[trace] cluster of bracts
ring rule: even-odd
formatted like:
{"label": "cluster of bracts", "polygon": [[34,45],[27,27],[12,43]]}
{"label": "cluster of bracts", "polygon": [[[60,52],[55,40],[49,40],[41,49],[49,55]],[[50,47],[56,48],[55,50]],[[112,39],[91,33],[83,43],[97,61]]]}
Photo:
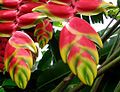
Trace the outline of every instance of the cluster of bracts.
{"label": "cluster of bracts", "polygon": [[38,42],[40,47],[43,48],[48,42],[52,37],[53,33],[53,29],[52,24],[51,22],[58,21],[64,21],[68,22],[63,28],[61,31],[59,45],[60,43],[60,50],[61,56],[64,62],[68,64],[72,72],[79,77],[82,82],[88,85],[92,85],[93,81],[97,74],[97,66],[99,59],[98,53],[95,45],[94,42],[98,44],[101,48],[102,47],[102,43],[100,38],[99,36],[95,31],[86,21],[81,19],[75,16],[80,13],[87,16],[92,15],[98,14],[105,11],[107,7],[112,6],[114,6],[103,1],[101,0],[0,0],[0,70],[3,71],[8,71],[12,79],[16,83],[19,88],[25,89],[29,80],[30,80],[31,71],[34,61],[33,63],[33,58],[32,53],[37,54],[37,49],[34,42]]}

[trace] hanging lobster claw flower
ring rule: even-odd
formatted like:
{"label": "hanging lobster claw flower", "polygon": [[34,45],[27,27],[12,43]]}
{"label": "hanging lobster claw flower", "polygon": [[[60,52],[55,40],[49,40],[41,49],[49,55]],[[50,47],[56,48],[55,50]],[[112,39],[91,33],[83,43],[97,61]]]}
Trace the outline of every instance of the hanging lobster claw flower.
{"label": "hanging lobster claw flower", "polygon": [[29,50],[20,48],[21,49],[17,49],[10,45],[8,41],[5,51],[4,63],[5,67],[5,68],[10,74],[10,76],[13,81],[15,81],[15,82],[19,88],[25,89],[28,82],[30,78],[31,74],[31,68],[33,64],[33,61],[31,52]]}
{"label": "hanging lobster claw flower", "polygon": [[27,84],[30,79],[32,66],[33,66],[33,59],[31,51],[36,54],[37,52],[37,50],[35,44],[29,36],[23,32],[19,31],[15,31],[17,32],[14,32],[12,36],[9,40],[7,44],[5,49],[4,62],[5,67],[6,71],[8,71],[12,80],[15,81],[15,82],[19,88],[25,89]]}
{"label": "hanging lobster claw flower", "polygon": [[11,8],[17,8],[20,2],[20,0],[0,0],[0,5],[4,6],[2,7]]}
{"label": "hanging lobster claw flower", "polygon": [[18,48],[24,48],[29,50],[33,52],[33,53],[37,53],[37,49],[35,44],[31,38],[30,39],[29,35],[26,34],[26,33],[18,31],[14,32],[12,36],[9,40],[9,42],[13,47]]}
{"label": "hanging lobster claw flower", "polygon": [[33,8],[34,8],[43,4],[44,3],[38,2],[32,2],[24,4],[19,7],[19,15],[22,15],[27,13],[31,13]]}
{"label": "hanging lobster claw flower", "polygon": [[16,25],[12,22],[7,22],[3,23],[0,23],[0,37],[10,37],[12,34],[16,29]]}
{"label": "hanging lobster claw flower", "polygon": [[9,21],[14,21],[16,19],[17,11],[15,10],[0,10],[0,22]]}
{"label": "hanging lobster claw flower", "polygon": [[33,27],[38,23],[41,22],[42,18],[45,18],[47,16],[40,14],[42,13],[33,12],[35,13],[28,13],[21,16],[17,19],[18,25],[19,28],[23,29],[27,29]]}
{"label": "hanging lobster claw flower", "polygon": [[89,16],[90,15],[96,15],[102,12],[106,12],[106,9],[110,7],[114,7],[112,4],[104,2],[105,1],[99,0],[78,0],[75,4],[75,8],[77,11],[79,13],[83,15]]}
{"label": "hanging lobster claw flower", "polygon": [[37,7],[33,9],[33,11],[40,12],[44,13],[46,15],[50,18],[55,21],[57,20],[61,20],[69,18],[72,16],[73,16],[74,11],[73,8],[72,8],[68,5],[64,4],[60,4],[52,2],[48,2],[48,3]]}
{"label": "hanging lobster claw flower", "polygon": [[68,64],[71,70],[74,74],[78,76],[83,83],[88,85],[92,85],[93,81],[95,78],[97,74],[97,65],[99,61],[99,58],[96,46],[94,43],[94,42],[98,44],[101,48],[103,46],[102,42],[99,36],[95,31],[86,21],[76,17],[74,17],[70,19],[69,23],[65,25],[60,34],[60,43],[59,41],[60,47],[60,53],[62,58],[65,63],[69,63]]}
{"label": "hanging lobster claw flower", "polygon": [[35,29],[34,35],[37,37],[37,41],[38,41],[40,47],[43,48],[48,42],[52,37],[53,33],[53,30],[52,25],[48,20],[44,20],[43,22],[38,24]]}

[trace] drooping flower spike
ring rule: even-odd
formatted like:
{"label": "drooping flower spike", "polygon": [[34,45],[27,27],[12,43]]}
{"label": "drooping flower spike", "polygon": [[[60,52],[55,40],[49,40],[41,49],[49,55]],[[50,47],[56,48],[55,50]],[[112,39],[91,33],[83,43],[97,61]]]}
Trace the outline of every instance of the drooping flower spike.
{"label": "drooping flower spike", "polygon": [[23,49],[17,49],[13,47],[8,43],[10,42],[8,42],[6,47],[5,54],[4,63],[6,71],[8,71],[10,74],[11,79],[16,83],[18,87],[23,89],[26,88],[27,82],[28,82],[30,78],[31,72],[30,63],[32,66],[33,61],[31,52],[29,50]]}
{"label": "drooping flower spike", "polygon": [[31,51],[36,54],[37,52],[37,48],[36,50],[35,44],[29,36],[23,32],[17,31],[15,32],[14,32],[12,36],[9,40],[5,49],[4,63],[6,71],[8,71],[9,72],[11,77],[14,82],[15,80],[15,82],[19,88],[25,89],[28,82],[30,78],[31,73],[31,69],[33,65],[33,59]]}
{"label": "drooping flower spike", "polygon": [[77,9],[77,12],[83,15],[89,16],[90,15],[96,15],[102,12],[106,12],[106,9],[110,7],[114,7],[112,4],[104,2],[105,1],[99,0],[79,0],[74,4],[76,11]]}
{"label": "drooping flower spike", "polygon": [[53,30],[52,25],[48,20],[44,20],[44,21],[40,23],[36,26],[34,34],[37,38],[37,40],[39,44],[39,45],[42,49],[48,42],[52,37],[53,33]]}
{"label": "drooping flower spike", "polygon": [[74,17],[72,18],[71,18],[68,24],[64,26],[64,27],[61,32],[60,37],[60,50],[61,56],[64,62],[68,64],[71,70],[74,74],[78,76],[83,83],[88,85],[92,85],[93,81],[95,78],[97,74],[97,65],[99,61],[99,58],[97,50],[95,44],[93,42],[97,43],[101,48],[103,45],[101,40],[99,36],[91,26],[85,21],[79,18],[75,17]]}
{"label": "drooping flower spike", "polygon": [[67,19],[73,16],[74,11],[73,8],[68,5],[64,4],[60,4],[53,2],[49,2],[46,4],[44,4],[33,9],[33,11],[38,12],[44,13],[46,15],[54,21],[59,21],[60,20]]}

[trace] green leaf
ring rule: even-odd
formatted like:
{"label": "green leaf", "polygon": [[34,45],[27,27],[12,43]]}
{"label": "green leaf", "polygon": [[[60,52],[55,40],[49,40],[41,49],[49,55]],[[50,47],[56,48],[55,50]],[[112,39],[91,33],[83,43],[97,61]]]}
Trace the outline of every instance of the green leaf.
{"label": "green leaf", "polygon": [[[53,61],[58,62],[60,59],[61,61],[61,58],[59,50],[59,45],[58,41],[59,43],[59,38],[56,38],[55,33],[54,33],[53,37],[49,42],[49,49],[50,49],[54,59]],[[56,35],[59,34],[57,31]],[[58,36],[57,35],[57,37],[58,37]]]}
{"label": "green leaf", "polygon": [[0,92],[7,92],[3,89],[5,88],[0,88]]}
{"label": "green leaf", "polygon": [[[12,87],[16,86],[15,82],[10,79],[6,79],[6,81],[5,79],[2,85],[3,86],[12,86]],[[1,92],[1,91],[0,90],[0,92]]]}
{"label": "green leaf", "polygon": [[90,19],[89,16],[83,16],[82,14],[82,18],[88,22],[89,23],[90,23]]}
{"label": "green leaf", "polygon": [[115,88],[114,92],[120,92],[120,80]]}
{"label": "green leaf", "polygon": [[120,9],[120,0],[117,0],[117,5]]}
{"label": "green leaf", "polygon": [[38,89],[44,88],[46,85],[52,85],[52,82],[57,80],[62,77],[68,74],[70,71],[67,65],[65,64],[61,61],[59,61],[59,62],[52,66],[50,66],[52,67],[42,72],[38,71],[35,72],[38,73],[39,73],[38,80],[37,78],[37,83]]}
{"label": "green leaf", "polygon": [[47,69],[51,66],[52,59],[52,55],[50,50],[49,50],[45,52],[41,60],[39,61],[38,68],[39,69],[42,71],[46,70]]}
{"label": "green leaf", "polygon": [[62,23],[57,21],[55,21],[54,23],[53,21],[53,26],[59,27],[63,27]]}
{"label": "green leaf", "polygon": [[[113,36],[115,37],[111,37],[108,42],[107,40],[104,44],[104,47],[99,50],[100,62],[101,64],[107,56],[112,46],[115,41],[117,36]],[[119,39],[120,41],[120,38]]]}
{"label": "green leaf", "polygon": [[104,23],[103,17],[103,13],[100,13],[100,14],[92,16],[90,16],[93,24],[96,23]]}

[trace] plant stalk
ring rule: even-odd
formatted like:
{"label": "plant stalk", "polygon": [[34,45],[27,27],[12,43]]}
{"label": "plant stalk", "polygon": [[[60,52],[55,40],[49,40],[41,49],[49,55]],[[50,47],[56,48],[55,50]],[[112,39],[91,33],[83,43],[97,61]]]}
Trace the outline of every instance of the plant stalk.
{"label": "plant stalk", "polygon": [[[119,39],[119,35],[117,35],[117,39],[116,37],[114,44],[113,42],[113,45],[105,61],[102,65],[101,67],[108,63],[111,59],[110,58],[110,57],[115,50],[117,44],[118,45],[120,43],[117,43]],[[101,82],[103,77],[104,77],[104,74],[103,74],[95,80],[90,92],[97,92],[97,90]],[[113,54],[112,58],[116,57],[114,56]]]}
{"label": "plant stalk", "polygon": [[118,57],[106,65],[99,69],[98,68],[98,73],[97,77],[98,77],[104,73],[112,67],[115,66],[119,61],[120,63],[120,56],[118,56]]}
{"label": "plant stalk", "polygon": [[109,31],[104,35],[101,37],[101,38],[104,44],[104,42],[112,35],[110,34],[114,32],[114,31],[120,23],[120,20],[119,20],[112,26],[113,27],[109,29],[111,30],[107,30]]}
{"label": "plant stalk", "polygon": [[104,76],[104,75],[103,73],[100,77],[96,78],[96,79],[93,85],[92,86],[91,90],[89,91],[92,92],[97,92],[97,90],[100,84],[102,79]]}
{"label": "plant stalk", "polygon": [[104,63],[103,61],[103,64],[99,67],[101,68],[110,62],[111,60],[115,59],[116,56],[120,54],[120,46],[109,58],[108,57]]}
{"label": "plant stalk", "polygon": [[[106,31],[109,27],[112,22],[113,22],[114,18],[112,18],[112,19],[105,29],[106,30],[102,33],[102,37]],[[120,12],[119,10],[118,12],[115,16],[116,19],[117,16]]]}
{"label": "plant stalk", "polygon": [[60,82],[56,88],[51,91],[54,92],[63,92],[64,88],[67,86],[71,79],[72,80],[73,79],[75,75],[72,73],[71,74],[63,79],[64,80]]}

